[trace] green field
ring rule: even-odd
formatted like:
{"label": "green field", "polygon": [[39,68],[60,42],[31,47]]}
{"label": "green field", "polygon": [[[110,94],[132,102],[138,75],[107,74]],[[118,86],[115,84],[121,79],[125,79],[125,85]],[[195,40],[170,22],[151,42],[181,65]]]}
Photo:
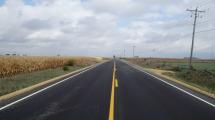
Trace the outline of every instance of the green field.
{"label": "green field", "polygon": [[[200,70],[204,70],[215,71],[215,63],[210,62],[212,63],[208,62],[210,63],[200,62],[195,62],[192,64],[194,68]],[[178,66],[187,67],[188,65],[188,63],[182,62],[168,62],[165,64],[173,66]]]}
{"label": "green field", "polygon": [[[131,59],[126,59],[129,61],[133,63],[138,64],[147,68],[166,69],[164,70],[173,69],[171,68],[177,67],[184,68],[184,69],[188,68],[188,60],[182,59],[176,59],[154,58],[133,58],[135,59],[129,58]],[[192,64],[194,69],[201,70],[215,71],[215,60],[194,60]]]}
{"label": "green field", "polygon": [[192,66],[193,64],[193,69],[189,69],[188,66],[188,60],[180,59],[176,59],[150,58],[138,58],[134,59],[126,59],[129,61],[133,63],[141,66],[145,68],[159,69],[162,70],[173,71],[164,73],[163,74],[179,80],[191,85],[199,88],[205,91],[215,94],[215,61],[209,60],[194,60]]}

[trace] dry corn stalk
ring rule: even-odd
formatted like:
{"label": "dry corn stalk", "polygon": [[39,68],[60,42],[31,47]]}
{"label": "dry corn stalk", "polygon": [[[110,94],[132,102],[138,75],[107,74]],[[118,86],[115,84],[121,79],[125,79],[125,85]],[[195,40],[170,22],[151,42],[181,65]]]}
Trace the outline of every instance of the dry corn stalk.
{"label": "dry corn stalk", "polygon": [[24,73],[29,73],[35,71],[43,70],[47,69],[51,69],[61,67],[65,65],[70,59],[74,59],[75,63],[75,65],[86,65],[93,64],[91,63],[96,61],[96,59],[95,58],[83,57],[76,57],[72,58],[68,57],[57,57],[37,56],[0,56],[0,77],[9,77],[17,74]]}

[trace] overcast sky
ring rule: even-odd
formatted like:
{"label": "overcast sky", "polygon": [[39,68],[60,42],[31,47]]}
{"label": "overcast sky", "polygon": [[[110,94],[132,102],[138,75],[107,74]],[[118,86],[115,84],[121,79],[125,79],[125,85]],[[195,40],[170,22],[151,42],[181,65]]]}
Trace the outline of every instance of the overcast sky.
{"label": "overcast sky", "polygon": [[[191,13],[186,11],[187,8],[194,9],[198,5],[200,10],[206,10],[206,13],[200,14],[199,17],[196,31],[203,31],[215,28],[215,0],[0,0],[0,54],[12,53],[34,55],[59,55],[88,56],[102,56],[123,55],[124,48],[126,51],[126,56],[132,56],[132,46],[135,45],[135,55],[149,57],[184,57],[189,56],[191,43],[193,17],[191,17]],[[215,31],[208,31],[204,32],[196,33],[195,50],[194,56],[198,57],[205,58],[215,58]]]}

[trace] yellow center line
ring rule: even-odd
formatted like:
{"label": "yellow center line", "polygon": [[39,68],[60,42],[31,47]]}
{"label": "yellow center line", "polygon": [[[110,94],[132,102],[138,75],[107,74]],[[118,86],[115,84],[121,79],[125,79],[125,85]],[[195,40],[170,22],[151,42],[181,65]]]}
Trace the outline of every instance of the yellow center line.
{"label": "yellow center line", "polygon": [[114,103],[115,89],[115,70],[116,72],[115,64],[115,60],[114,62],[113,73],[112,84],[111,93],[110,104],[109,115],[109,119],[107,120],[114,120]]}
{"label": "yellow center line", "polygon": [[118,81],[119,80],[115,79],[115,86],[116,88],[120,85],[118,85]]}

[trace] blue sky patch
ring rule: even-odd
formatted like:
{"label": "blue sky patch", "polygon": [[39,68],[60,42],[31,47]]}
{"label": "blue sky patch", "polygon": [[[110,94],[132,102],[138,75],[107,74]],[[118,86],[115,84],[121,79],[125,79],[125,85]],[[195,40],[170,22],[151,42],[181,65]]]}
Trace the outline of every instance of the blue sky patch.
{"label": "blue sky patch", "polygon": [[30,5],[35,5],[36,4],[35,0],[23,0],[25,4]]}
{"label": "blue sky patch", "polygon": [[6,0],[0,0],[0,6],[4,5],[5,1]]}

